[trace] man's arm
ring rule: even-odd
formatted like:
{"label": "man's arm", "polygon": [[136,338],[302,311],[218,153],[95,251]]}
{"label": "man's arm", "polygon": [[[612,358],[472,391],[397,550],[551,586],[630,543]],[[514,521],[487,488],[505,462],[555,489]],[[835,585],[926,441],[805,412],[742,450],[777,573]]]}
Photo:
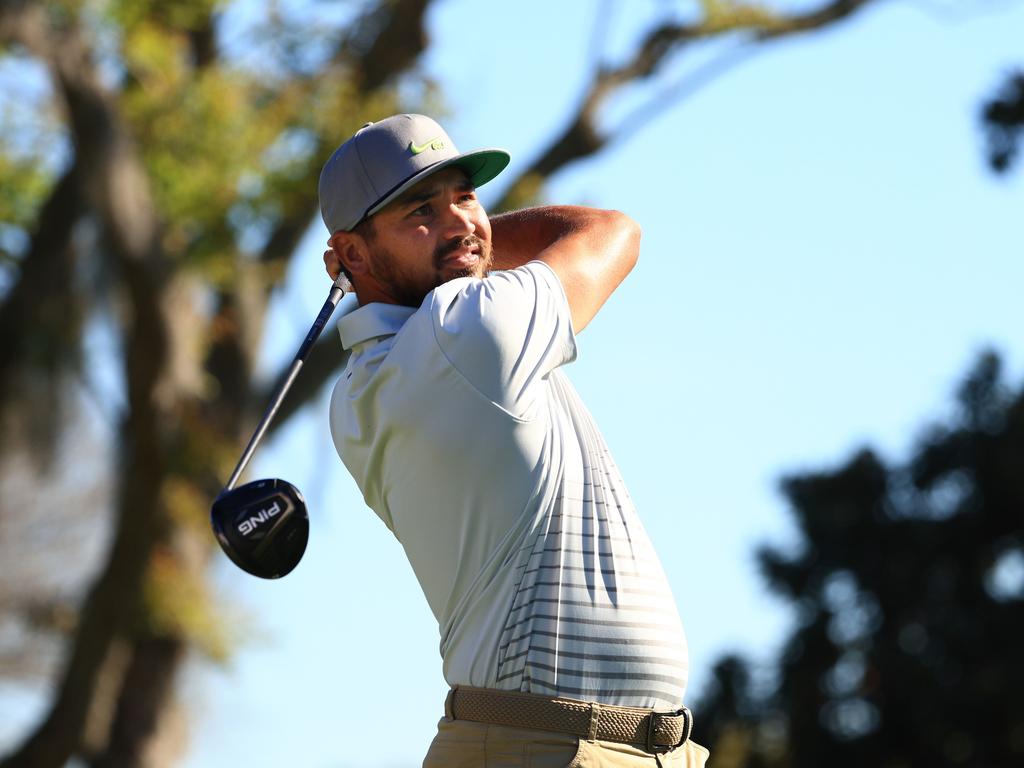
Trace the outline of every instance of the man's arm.
{"label": "man's arm", "polygon": [[495,269],[513,269],[532,260],[540,260],[549,265],[560,279],[568,299],[574,331],[578,333],[586,326],[636,263],[639,255],[640,226],[621,212],[574,206],[551,206],[523,210],[491,217]]}

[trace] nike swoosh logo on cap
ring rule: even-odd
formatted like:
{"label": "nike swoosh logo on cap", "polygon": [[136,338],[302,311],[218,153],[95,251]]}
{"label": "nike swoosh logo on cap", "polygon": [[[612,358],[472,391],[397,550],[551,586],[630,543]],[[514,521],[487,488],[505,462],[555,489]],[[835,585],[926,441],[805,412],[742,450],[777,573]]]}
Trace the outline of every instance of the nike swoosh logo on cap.
{"label": "nike swoosh logo on cap", "polygon": [[439,137],[435,137],[418,146],[411,140],[407,149],[414,155],[420,154],[428,149],[440,150],[444,148],[444,141]]}

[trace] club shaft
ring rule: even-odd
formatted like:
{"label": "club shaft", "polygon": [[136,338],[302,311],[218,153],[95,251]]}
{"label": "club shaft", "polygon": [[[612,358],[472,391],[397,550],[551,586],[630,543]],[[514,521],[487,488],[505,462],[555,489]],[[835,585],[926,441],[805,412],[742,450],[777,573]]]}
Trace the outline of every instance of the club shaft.
{"label": "club shaft", "polygon": [[332,288],[328,298],[310,329],[280,384],[275,392],[271,403],[268,407],[234,470],[224,490],[229,491],[234,488],[283,401],[299,372],[310,351],[317,340],[343,294],[343,291],[336,281]]}

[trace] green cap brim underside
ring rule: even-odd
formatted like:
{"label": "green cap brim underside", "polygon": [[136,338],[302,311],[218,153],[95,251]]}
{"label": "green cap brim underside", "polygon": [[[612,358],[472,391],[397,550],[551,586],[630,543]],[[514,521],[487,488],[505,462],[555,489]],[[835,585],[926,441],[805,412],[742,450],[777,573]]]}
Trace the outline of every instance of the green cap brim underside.
{"label": "green cap brim underside", "polygon": [[391,191],[369,209],[361,220],[364,220],[376,213],[413,186],[433,174],[448,167],[458,167],[466,171],[474,187],[478,188],[497,176],[510,163],[510,156],[507,151],[500,149],[482,149],[466,153],[441,161],[418,172]]}

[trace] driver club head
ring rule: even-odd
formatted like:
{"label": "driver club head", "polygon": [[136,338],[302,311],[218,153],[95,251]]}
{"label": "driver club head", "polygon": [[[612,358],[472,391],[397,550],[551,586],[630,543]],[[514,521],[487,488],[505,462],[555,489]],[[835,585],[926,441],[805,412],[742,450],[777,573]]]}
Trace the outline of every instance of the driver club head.
{"label": "driver club head", "polygon": [[236,565],[252,575],[267,579],[279,578],[291,572],[302,558],[308,542],[309,524],[306,503],[300,491],[293,485],[281,479],[264,479],[251,482],[223,492],[215,501],[211,509],[211,523],[217,539],[224,551]]}

